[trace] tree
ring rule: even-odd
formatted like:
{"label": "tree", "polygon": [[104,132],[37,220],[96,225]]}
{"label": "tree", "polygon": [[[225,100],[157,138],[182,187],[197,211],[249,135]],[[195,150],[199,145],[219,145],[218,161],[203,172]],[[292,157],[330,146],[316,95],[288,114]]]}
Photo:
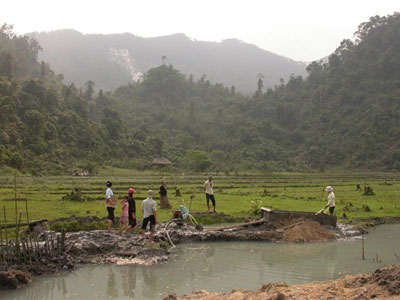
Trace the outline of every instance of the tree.
{"label": "tree", "polygon": [[264,75],[260,73],[256,76],[258,77],[257,86],[257,90],[256,95],[260,95],[262,94],[263,82]]}
{"label": "tree", "polygon": [[123,125],[121,117],[119,112],[116,111],[108,108],[105,108],[103,111],[102,123],[106,128],[108,132],[110,137],[114,140],[118,140],[123,130]]}
{"label": "tree", "polygon": [[84,94],[84,98],[88,100],[92,100],[92,96],[94,92],[94,87],[95,83],[92,81],[90,80],[86,82],[85,85],[86,88]]}
{"label": "tree", "polygon": [[5,23],[1,26],[0,31],[0,37],[4,37],[11,40],[16,34],[15,33],[13,27],[13,25]]}
{"label": "tree", "polygon": [[10,79],[12,78],[13,74],[13,65],[14,57],[11,53],[7,52],[3,52],[1,53],[0,54],[0,75],[4,75]]}
{"label": "tree", "polygon": [[208,157],[208,155],[206,152],[198,150],[190,150],[186,152],[185,159],[189,168],[195,171],[206,171],[212,164]]}

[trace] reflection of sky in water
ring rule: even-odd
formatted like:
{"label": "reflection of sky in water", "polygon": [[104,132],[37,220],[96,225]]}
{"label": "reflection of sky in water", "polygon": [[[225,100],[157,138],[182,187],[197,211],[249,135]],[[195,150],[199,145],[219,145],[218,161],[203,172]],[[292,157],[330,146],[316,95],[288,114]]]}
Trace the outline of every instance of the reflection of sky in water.
{"label": "reflection of sky in water", "polygon": [[[324,243],[291,244],[256,242],[231,242],[183,244],[173,250],[168,263],[151,267],[127,266],[86,266],[75,271],[52,276],[37,277],[33,283],[25,289],[14,291],[0,291],[0,299],[24,299],[29,300],[48,299],[160,299],[168,293],[182,294],[201,289],[218,292],[226,292],[236,288],[256,289],[265,283],[283,281],[289,284],[300,284],[304,282],[330,280],[347,274],[362,273],[369,273],[386,264],[399,263],[396,257],[400,255],[400,225],[383,225],[372,231],[365,240],[366,260],[361,260],[361,240],[343,241],[336,241]],[[376,259],[383,262],[377,264]]]}

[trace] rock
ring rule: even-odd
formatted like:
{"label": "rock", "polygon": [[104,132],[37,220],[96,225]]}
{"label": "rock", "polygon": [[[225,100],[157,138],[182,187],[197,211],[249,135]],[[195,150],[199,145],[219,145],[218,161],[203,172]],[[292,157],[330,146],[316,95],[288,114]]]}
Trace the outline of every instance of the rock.
{"label": "rock", "polygon": [[287,283],[283,282],[278,282],[278,283],[271,284],[273,283],[264,284],[259,290],[261,292],[267,292],[271,290],[273,288],[283,288],[288,287]]}
{"label": "rock", "polygon": [[42,224],[36,224],[36,225],[32,227],[31,232],[32,232],[37,235],[39,235],[45,232],[47,229],[46,225]]}
{"label": "rock", "polygon": [[285,295],[279,292],[272,298],[270,299],[273,300],[282,300],[286,299]]}
{"label": "rock", "polygon": [[176,294],[171,294],[163,298],[163,300],[177,300],[177,298]]}

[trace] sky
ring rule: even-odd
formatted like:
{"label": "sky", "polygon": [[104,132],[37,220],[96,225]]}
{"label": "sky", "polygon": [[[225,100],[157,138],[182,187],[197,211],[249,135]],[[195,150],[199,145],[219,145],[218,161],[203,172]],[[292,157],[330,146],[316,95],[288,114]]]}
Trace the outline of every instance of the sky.
{"label": "sky", "polygon": [[337,0],[333,1],[315,0],[151,0],[17,0],[4,0],[0,7],[0,25],[5,23],[14,25],[14,31],[20,34],[36,31],[51,31],[61,29],[74,29],[85,34],[96,33],[110,34],[128,32],[141,37],[154,37],[182,33],[193,39],[201,41],[221,41],[225,39],[235,38],[247,43],[254,44],[261,48],[295,60],[308,62],[322,58],[333,52],[343,39],[351,39],[359,24],[367,21],[371,16],[392,14],[400,11],[400,0]]}

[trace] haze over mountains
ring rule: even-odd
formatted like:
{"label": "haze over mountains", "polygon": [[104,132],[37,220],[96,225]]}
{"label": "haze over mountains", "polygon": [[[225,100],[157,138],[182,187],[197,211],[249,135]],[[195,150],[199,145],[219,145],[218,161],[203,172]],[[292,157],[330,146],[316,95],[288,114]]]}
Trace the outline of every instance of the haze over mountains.
{"label": "haze over mountains", "polygon": [[142,38],[129,33],[104,35],[98,34],[83,34],[73,30],[61,30],[49,32],[30,33],[39,43],[43,49],[39,54],[39,59],[49,63],[51,68],[57,73],[63,74],[66,82],[82,86],[89,80],[94,81],[96,89],[111,90],[129,82],[138,80],[150,69],[164,63],[172,66],[188,77],[192,75],[195,80],[203,77],[213,83],[220,83],[228,87],[234,86],[236,90],[246,93],[252,93],[256,91],[258,78],[262,76],[265,89],[280,84],[281,78],[287,81],[290,75],[306,75],[306,63],[298,62],[262,49],[254,45],[248,44],[235,39],[231,39],[220,42],[208,42],[192,40],[183,34],[178,34],[153,38]]}

